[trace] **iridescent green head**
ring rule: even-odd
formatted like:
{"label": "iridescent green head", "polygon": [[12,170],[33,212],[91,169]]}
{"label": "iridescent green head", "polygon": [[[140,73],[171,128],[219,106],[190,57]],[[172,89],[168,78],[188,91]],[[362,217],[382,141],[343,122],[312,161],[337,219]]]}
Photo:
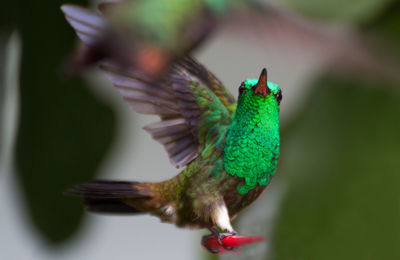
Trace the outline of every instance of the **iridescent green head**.
{"label": "iridescent green head", "polygon": [[239,88],[239,100],[243,94],[247,95],[252,96],[257,99],[261,98],[256,96],[262,96],[265,98],[268,96],[273,96],[277,102],[277,103],[279,107],[282,97],[281,91],[279,87],[279,86],[274,83],[270,82],[267,81],[267,71],[264,67],[259,78],[260,79],[247,79],[243,82]]}
{"label": "iridescent green head", "polygon": [[234,118],[229,128],[224,149],[224,166],[226,171],[230,174],[236,177],[243,178],[244,182],[236,188],[239,194],[245,194],[250,190],[258,186],[266,186],[275,172],[279,154],[280,137],[279,136],[279,108],[282,97],[280,88],[275,84],[267,81],[267,71],[263,68],[259,79],[248,79],[243,82],[239,89],[239,95],[237,107]]}

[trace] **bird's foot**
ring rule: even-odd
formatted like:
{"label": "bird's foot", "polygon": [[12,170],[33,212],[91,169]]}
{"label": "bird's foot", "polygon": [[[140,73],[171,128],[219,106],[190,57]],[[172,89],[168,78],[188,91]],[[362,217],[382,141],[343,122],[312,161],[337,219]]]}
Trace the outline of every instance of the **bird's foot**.
{"label": "bird's foot", "polygon": [[204,236],[201,243],[208,251],[214,254],[217,254],[225,252],[237,252],[238,248],[247,244],[263,241],[265,239],[260,236],[240,236],[235,233],[226,232],[222,233],[216,232],[218,233],[212,232],[212,234]]}

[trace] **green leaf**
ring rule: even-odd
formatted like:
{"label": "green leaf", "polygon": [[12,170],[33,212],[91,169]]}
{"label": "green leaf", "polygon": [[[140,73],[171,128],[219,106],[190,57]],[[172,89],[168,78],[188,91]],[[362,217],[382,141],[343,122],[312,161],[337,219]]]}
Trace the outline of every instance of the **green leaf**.
{"label": "green leaf", "polygon": [[113,108],[94,97],[81,79],[67,80],[62,73],[62,65],[67,55],[73,48],[76,37],[64,18],[60,10],[61,1],[21,1],[20,18],[18,25],[22,40],[22,60],[20,75],[20,98],[21,102],[20,117],[16,148],[16,158],[17,168],[32,222],[45,238],[54,243],[62,242],[71,236],[78,228],[83,215],[83,210],[81,205],[78,201],[63,195],[64,191],[73,184],[93,178],[108,150],[115,134],[116,117]]}
{"label": "green leaf", "polygon": [[387,45],[385,49],[388,52],[388,46],[393,53],[397,53],[397,56],[399,56],[400,50],[400,1],[396,1],[388,6],[384,12],[373,20],[363,26],[365,33],[374,37],[378,37],[379,39],[384,40]]}
{"label": "green leaf", "polygon": [[19,11],[21,7],[22,1],[14,0],[16,1],[3,1],[1,5],[0,12],[0,30],[3,34],[5,30],[9,31],[15,28],[16,23],[17,23],[20,18],[18,11]]}
{"label": "green leaf", "polygon": [[[3,32],[0,31],[0,123],[4,122],[4,107],[6,102],[5,98],[6,92],[5,88],[6,72],[6,67],[5,69],[6,61],[6,50],[7,42],[9,38],[9,33]],[[0,141],[3,137],[4,127],[0,127]],[[0,153],[0,157],[2,153],[2,151],[1,150]]]}

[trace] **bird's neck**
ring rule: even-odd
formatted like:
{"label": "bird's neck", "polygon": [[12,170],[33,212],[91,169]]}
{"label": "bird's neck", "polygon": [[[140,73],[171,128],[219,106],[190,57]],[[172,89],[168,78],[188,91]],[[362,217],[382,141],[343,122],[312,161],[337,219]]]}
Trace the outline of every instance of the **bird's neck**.
{"label": "bird's neck", "polygon": [[238,186],[237,191],[241,194],[245,194],[250,190],[256,187],[257,185],[264,186],[268,184],[272,175],[275,173],[276,166],[279,154],[279,108],[273,96],[267,96],[266,100],[262,102],[247,102],[239,100],[237,109],[235,113],[234,119],[228,130],[224,150],[224,166],[226,171],[233,176],[243,178],[246,184]]}

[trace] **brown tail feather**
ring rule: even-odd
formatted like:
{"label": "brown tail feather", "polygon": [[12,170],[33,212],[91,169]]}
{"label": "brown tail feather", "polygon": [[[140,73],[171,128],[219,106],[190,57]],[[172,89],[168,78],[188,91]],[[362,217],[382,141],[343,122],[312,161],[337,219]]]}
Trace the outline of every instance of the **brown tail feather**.
{"label": "brown tail feather", "polygon": [[149,199],[153,196],[148,185],[144,183],[134,182],[112,181],[93,181],[90,182],[79,184],[70,189],[65,193],[68,195],[83,197],[83,202],[87,210],[94,212],[105,213],[144,213],[136,208],[123,202],[124,200],[131,199]]}
{"label": "brown tail feather", "polygon": [[127,214],[143,213],[145,213],[131,206],[129,206],[118,199],[99,199],[85,198],[83,201],[85,207],[88,211],[100,213],[113,213],[118,214],[129,213]]}

